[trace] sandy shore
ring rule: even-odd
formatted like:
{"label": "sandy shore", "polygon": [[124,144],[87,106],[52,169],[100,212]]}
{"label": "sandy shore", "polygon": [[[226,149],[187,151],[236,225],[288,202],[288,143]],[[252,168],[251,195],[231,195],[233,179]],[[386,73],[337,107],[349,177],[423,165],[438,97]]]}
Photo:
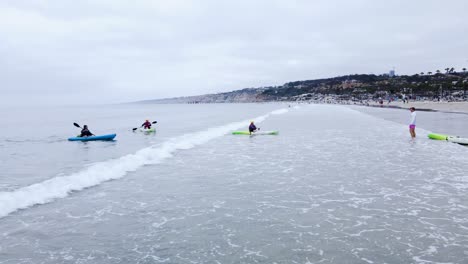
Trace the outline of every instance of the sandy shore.
{"label": "sandy shore", "polygon": [[[468,102],[444,102],[422,101],[410,101],[409,103],[405,103],[398,101],[400,102],[392,102],[389,104],[386,102],[383,103],[382,107],[390,107],[407,108],[414,107],[418,110],[433,110],[438,111],[451,112],[468,113]],[[369,104],[371,106],[380,106],[380,104],[374,102]]]}

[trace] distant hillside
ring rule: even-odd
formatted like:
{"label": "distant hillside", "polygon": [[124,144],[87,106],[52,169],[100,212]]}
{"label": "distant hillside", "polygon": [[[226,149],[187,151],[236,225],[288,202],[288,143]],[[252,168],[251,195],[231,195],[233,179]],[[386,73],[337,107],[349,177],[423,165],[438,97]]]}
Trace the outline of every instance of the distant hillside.
{"label": "distant hillside", "polygon": [[216,94],[211,94],[195,96],[181,97],[162,99],[149,100],[145,101],[141,101],[140,103],[190,103],[194,104],[199,103],[242,103],[257,102],[258,100],[257,96],[263,92],[266,88],[245,88],[245,89],[234,91]]}
{"label": "distant hillside", "polygon": [[385,98],[407,97],[432,99],[467,100],[468,80],[468,74],[465,69],[460,73],[455,72],[453,68],[447,68],[445,74],[438,71],[435,75],[431,72],[412,75],[390,76],[386,75],[358,74],[320,79],[289,82],[281,86],[256,88],[248,88],[240,90],[223,93],[143,101],[140,103],[245,103],[254,102],[322,100],[326,97],[331,97],[342,100],[367,100]]}
{"label": "distant hillside", "polygon": [[262,92],[258,97],[268,100],[278,101],[279,100],[305,100],[329,95],[348,100],[367,100],[388,97],[400,97],[404,96],[413,97],[424,97],[429,99],[444,98],[456,98],[460,100],[466,100],[465,94],[468,87],[468,75],[466,72],[460,73],[453,72],[444,74],[440,73],[434,74],[417,74],[409,76],[405,75],[391,77],[387,75],[357,74],[324,79],[312,80],[289,82],[280,87],[268,89]]}

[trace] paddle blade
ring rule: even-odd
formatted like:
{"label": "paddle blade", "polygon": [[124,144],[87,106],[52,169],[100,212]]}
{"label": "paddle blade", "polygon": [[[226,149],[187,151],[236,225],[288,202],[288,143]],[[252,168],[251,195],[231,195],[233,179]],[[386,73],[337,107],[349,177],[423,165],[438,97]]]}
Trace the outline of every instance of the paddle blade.
{"label": "paddle blade", "polygon": [[75,123],[72,124],[76,127],[81,128],[79,124]]}
{"label": "paddle blade", "polygon": [[153,121],[152,124],[156,124],[157,122],[158,121]]}
{"label": "paddle blade", "polygon": [[132,130],[134,131],[138,129],[139,128],[133,128]]}

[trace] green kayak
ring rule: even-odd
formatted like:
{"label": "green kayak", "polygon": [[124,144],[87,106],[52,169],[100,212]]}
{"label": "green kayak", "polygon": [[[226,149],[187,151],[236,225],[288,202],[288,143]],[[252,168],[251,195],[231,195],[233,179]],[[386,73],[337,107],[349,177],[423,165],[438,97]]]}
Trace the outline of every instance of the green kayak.
{"label": "green kayak", "polygon": [[439,140],[445,140],[450,142],[459,144],[464,145],[468,145],[468,138],[464,138],[457,136],[453,136],[441,134],[431,133],[427,135],[430,139]]}
{"label": "green kayak", "polygon": [[[278,135],[279,131],[256,131],[258,132],[253,132],[252,135]],[[233,131],[232,134],[235,135],[251,135],[249,131]]]}
{"label": "green kayak", "polygon": [[156,129],[154,128],[144,129],[146,128],[140,128],[139,131],[147,133],[156,132]]}
{"label": "green kayak", "polygon": [[452,136],[447,135],[434,133],[430,133],[429,135],[428,133],[428,138],[436,140],[448,140],[446,139]]}

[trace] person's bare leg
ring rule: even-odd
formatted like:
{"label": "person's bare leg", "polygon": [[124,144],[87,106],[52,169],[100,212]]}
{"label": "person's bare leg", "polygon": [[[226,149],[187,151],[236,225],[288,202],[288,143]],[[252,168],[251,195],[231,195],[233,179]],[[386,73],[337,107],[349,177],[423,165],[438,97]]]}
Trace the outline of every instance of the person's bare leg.
{"label": "person's bare leg", "polygon": [[412,138],[415,138],[416,137],[415,128],[410,128],[410,133]]}

